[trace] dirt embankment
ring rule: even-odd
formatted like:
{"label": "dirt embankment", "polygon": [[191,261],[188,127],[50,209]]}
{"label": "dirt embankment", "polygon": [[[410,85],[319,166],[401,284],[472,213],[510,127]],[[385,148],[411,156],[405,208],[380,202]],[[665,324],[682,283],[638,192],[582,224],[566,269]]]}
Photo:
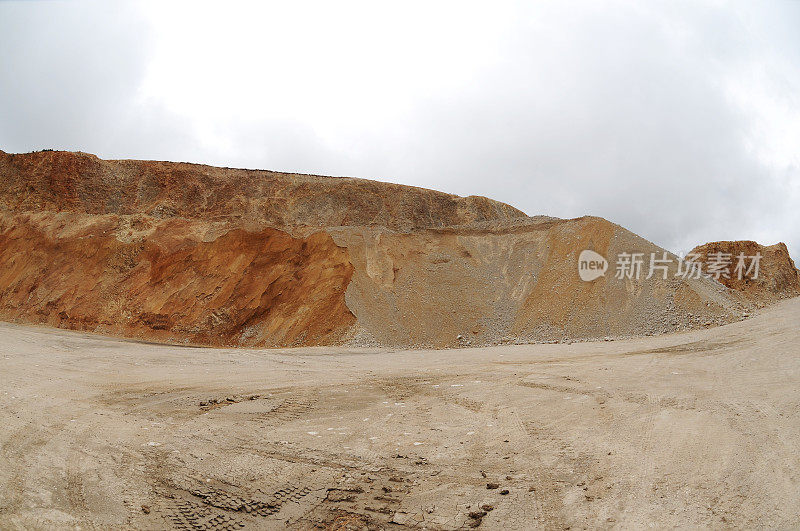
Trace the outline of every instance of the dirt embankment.
{"label": "dirt embankment", "polygon": [[[764,246],[752,241],[719,241],[704,244],[693,249],[690,253],[698,256],[697,260],[707,266],[713,261],[728,265],[718,279],[723,285],[742,293],[753,302],[764,304],[774,302],[781,299],[800,295],[800,275],[784,243],[768,246]],[[755,256],[761,256],[755,265]],[[744,259],[740,265],[740,257]]]}
{"label": "dirt embankment", "polygon": [[[565,340],[647,335],[724,323],[739,319],[748,305],[742,298],[709,279],[684,279],[677,277],[677,256],[664,279],[658,276],[647,279],[644,269],[639,279],[616,278],[613,261],[620,252],[662,255],[663,250],[617,225],[600,218],[586,217],[572,220],[533,221],[489,230],[454,229],[418,231],[407,235],[375,230],[332,230],[335,241],[348,248],[355,272],[347,293],[347,304],[357,317],[360,337],[373,338],[374,342],[405,346],[446,346]],[[582,249],[594,249],[612,263],[605,275],[589,283],[579,279],[578,256]]]}
{"label": "dirt embankment", "polygon": [[353,272],[346,253],[323,231],[304,238],[295,238],[282,231],[266,228],[254,233],[235,228],[214,234],[214,227],[187,219],[153,220],[145,217],[93,216],[69,213],[10,214],[0,218],[0,316],[5,319],[164,341],[224,345],[314,345],[338,342],[355,320],[345,304],[344,294]]}
{"label": "dirt embankment", "polygon": [[326,177],[257,170],[222,168],[185,163],[127,160],[102,160],[91,154],[53,151],[13,155],[0,152],[0,206],[19,211],[66,211],[91,214],[143,214],[156,218],[178,217],[214,221],[236,222],[249,227],[269,226],[283,230],[292,230],[299,227],[378,226],[394,230],[411,230],[526,217],[524,213],[508,205],[482,197],[462,197],[431,190],[363,179]]}
{"label": "dirt embankment", "polygon": [[[181,163],[138,161],[106,161],[84,153],[48,152],[14,155],[0,153],[0,318],[156,340],[217,345],[272,346],[335,344],[437,347],[536,341],[556,341],[653,334],[737,321],[751,306],[749,299],[711,279],[679,279],[674,262],[666,278],[616,278],[613,260],[620,252],[662,255],[663,250],[619,226],[594,216],[568,220],[529,217],[507,205],[481,197],[460,197],[424,189],[364,180],[221,168]],[[611,262],[606,275],[587,283],[579,278],[576,261],[582,249],[593,249]]]}

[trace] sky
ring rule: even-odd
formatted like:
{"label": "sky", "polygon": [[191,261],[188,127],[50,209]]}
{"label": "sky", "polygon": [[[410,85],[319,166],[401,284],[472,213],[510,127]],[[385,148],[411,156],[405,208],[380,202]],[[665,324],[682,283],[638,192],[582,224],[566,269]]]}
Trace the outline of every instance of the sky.
{"label": "sky", "polygon": [[460,195],[482,195],[506,202],[532,215],[605,217],[676,253],[710,240],[753,239],[765,245],[785,241],[797,263],[800,250],[800,1],[726,2],[713,1],[403,2],[195,2],[0,1],[0,150],[20,153],[47,148],[91,152],[103,158],[154,159],[373,179],[426,187]]}

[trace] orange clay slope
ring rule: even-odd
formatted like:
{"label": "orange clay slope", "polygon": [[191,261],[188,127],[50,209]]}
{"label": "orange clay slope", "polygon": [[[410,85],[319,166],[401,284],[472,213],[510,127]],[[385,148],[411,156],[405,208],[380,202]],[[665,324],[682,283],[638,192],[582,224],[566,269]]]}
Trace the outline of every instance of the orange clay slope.
{"label": "orange clay slope", "polygon": [[[707,264],[714,258],[719,262],[726,265],[724,273],[719,275],[719,280],[723,285],[741,292],[750,300],[759,305],[771,303],[781,299],[793,297],[800,295],[800,275],[784,243],[768,246],[764,246],[752,241],[720,241],[708,243],[697,247],[690,252],[698,256],[697,261]],[[753,257],[760,255],[757,276],[754,268]],[[740,272],[736,270],[740,256],[745,257]]]}
{"label": "orange clay slope", "polygon": [[182,163],[139,161],[106,161],[89,154],[51,151],[12,155],[0,152],[0,319],[159,341],[208,345],[271,347],[344,344],[359,346],[442,347],[515,342],[575,340],[653,334],[736,321],[752,307],[752,300],[712,279],[681,279],[672,265],[667,278],[616,279],[613,269],[590,283],[578,277],[577,258],[582,249],[592,249],[612,260],[619,252],[663,253],[662,249],[613,223],[592,216],[569,220],[541,217],[531,218],[511,206],[481,197],[461,197],[425,189],[365,180],[222,168]]}

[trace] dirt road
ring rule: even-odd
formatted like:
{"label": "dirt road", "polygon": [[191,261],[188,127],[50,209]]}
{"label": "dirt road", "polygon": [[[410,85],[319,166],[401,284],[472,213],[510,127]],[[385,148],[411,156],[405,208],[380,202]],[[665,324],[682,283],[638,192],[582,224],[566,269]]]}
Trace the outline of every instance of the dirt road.
{"label": "dirt road", "polygon": [[346,350],[330,348],[271,351],[185,348],[138,343],[49,329],[0,324],[0,528],[163,529],[359,528],[364,527],[490,528],[773,527],[800,527],[800,298],[777,304],[742,322],[708,330],[627,341],[501,347],[437,351]]}

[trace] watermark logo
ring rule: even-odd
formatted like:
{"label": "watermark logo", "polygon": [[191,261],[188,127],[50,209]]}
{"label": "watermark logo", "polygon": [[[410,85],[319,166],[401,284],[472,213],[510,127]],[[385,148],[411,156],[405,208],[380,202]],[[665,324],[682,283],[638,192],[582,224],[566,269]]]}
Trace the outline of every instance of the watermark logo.
{"label": "watermark logo", "polygon": [[594,280],[604,275],[608,268],[608,261],[601,255],[591,250],[584,250],[579,254],[578,265],[578,272],[581,280],[589,282]]}
{"label": "watermark logo", "polygon": [[[709,253],[703,264],[699,255],[691,254],[684,258],[680,257],[676,260],[670,257],[667,252],[662,252],[660,256],[652,252],[647,261],[645,253],[628,253],[624,252],[617,255],[614,278],[638,280],[642,277],[649,279],[656,276],[666,280],[670,275],[670,266],[675,262],[677,271],[671,276],[686,279],[713,278],[717,280],[737,278],[738,280],[749,279],[758,280],[761,257],[760,253],[750,256],[741,253],[735,257],[729,253]],[[578,260],[578,270],[581,280],[589,282],[604,276],[609,267],[609,263],[603,256],[591,250],[582,250]]]}

